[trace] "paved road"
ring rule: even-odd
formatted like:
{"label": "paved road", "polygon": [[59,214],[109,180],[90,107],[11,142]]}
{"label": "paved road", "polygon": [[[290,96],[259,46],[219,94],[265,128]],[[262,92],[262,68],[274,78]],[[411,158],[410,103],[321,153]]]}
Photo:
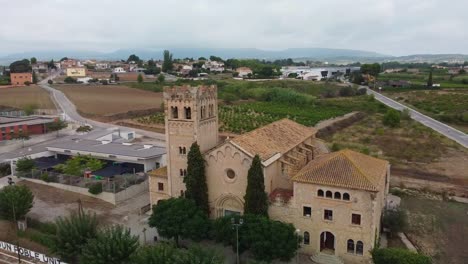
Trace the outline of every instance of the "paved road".
{"label": "paved road", "polygon": [[461,131],[436,120],[428,116],[424,115],[419,112],[412,109],[379,93],[372,90],[367,87],[363,87],[367,89],[367,94],[373,94],[376,99],[381,102],[388,106],[400,111],[406,108],[410,111],[411,118],[430,128],[455,141],[460,144],[466,148],[468,148],[468,135]]}
{"label": "paved road", "polygon": [[[69,122],[73,122],[84,125],[88,124],[92,126],[94,130],[98,129],[119,128],[123,130],[129,130],[134,131],[138,134],[153,138],[161,142],[165,142],[165,135],[163,134],[149,131],[121,126],[117,126],[117,125],[99,122],[82,117],[77,111],[76,106],[68,99],[64,93],[60,91],[49,86],[47,82],[49,79],[53,79],[58,76],[58,73],[51,75],[39,83],[39,86],[49,92],[53,100],[57,106],[62,112],[64,120]],[[105,104],[104,100],[102,104]]]}

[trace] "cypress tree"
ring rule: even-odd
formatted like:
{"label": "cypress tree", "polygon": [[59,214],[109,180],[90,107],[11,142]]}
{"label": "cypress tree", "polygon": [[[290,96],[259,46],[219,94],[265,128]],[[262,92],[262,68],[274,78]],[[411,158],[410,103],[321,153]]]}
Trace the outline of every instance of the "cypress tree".
{"label": "cypress tree", "polygon": [[208,189],[206,181],[205,168],[205,161],[200,150],[199,146],[196,142],[191,145],[190,150],[188,154],[188,159],[187,174],[184,178],[184,182],[186,186],[186,190],[185,195],[186,198],[194,200],[197,206],[208,215],[209,214],[208,193]]}
{"label": "cypress tree", "polygon": [[260,157],[256,155],[253,160],[250,168],[248,172],[248,182],[245,196],[244,197],[245,202],[244,209],[244,214],[250,214],[268,216],[268,204],[267,195],[265,191],[264,178]]}
{"label": "cypress tree", "polygon": [[432,71],[432,69],[429,74],[427,85],[428,87],[432,87],[433,86],[433,82]]}

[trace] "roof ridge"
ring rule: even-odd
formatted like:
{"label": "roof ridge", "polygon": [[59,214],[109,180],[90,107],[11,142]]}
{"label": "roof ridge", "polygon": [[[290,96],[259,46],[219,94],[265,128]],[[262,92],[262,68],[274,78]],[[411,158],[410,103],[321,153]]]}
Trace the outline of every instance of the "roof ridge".
{"label": "roof ridge", "polygon": [[349,151],[351,151],[350,149],[346,149],[342,151],[341,150],[343,156],[347,159],[358,172],[375,188],[376,188],[375,184],[374,183],[371,179],[369,179],[368,175],[366,175],[358,165],[354,162],[352,158],[348,155]]}
{"label": "roof ridge", "polygon": [[321,160],[313,160],[311,161],[298,172],[295,176],[291,178],[293,180],[298,177],[302,175],[304,172],[301,171],[306,170],[307,170],[311,168],[313,162],[316,161],[317,163],[318,164],[314,164],[312,168],[317,169],[325,165],[327,161],[334,159],[338,154],[340,152],[333,152],[327,154],[331,156],[329,157],[325,156],[321,156],[324,158]]}

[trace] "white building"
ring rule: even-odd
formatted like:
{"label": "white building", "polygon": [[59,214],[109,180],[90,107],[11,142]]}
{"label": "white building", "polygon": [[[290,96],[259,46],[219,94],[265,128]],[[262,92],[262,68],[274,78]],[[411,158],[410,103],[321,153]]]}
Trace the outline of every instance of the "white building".
{"label": "white building", "polygon": [[117,67],[113,69],[113,73],[125,73],[126,72],[124,68],[122,67]]}
{"label": "white building", "polygon": [[211,61],[207,61],[202,67],[202,68],[210,71],[211,72],[223,72],[225,70],[223,62]]}

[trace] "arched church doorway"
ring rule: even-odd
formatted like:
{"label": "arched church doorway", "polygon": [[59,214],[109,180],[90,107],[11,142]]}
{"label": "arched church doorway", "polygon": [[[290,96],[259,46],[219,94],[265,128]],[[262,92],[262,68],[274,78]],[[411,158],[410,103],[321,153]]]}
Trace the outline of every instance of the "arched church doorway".
{"label": "arched church doorway", "polygon": [[321,252],[334,254],[335,248],[335,237],[331,232],[325,231],[326,232],[322,232],[320,236],[320,250]]}
{"label": "arched church doorway", "polygon": [[232,215],[238,215],[242,213],[243,211],[243,201],[239,198],[237,196],[231,195],[224,195],[217,199],[216,204],[216,213],[215,217],[222,217]]}

